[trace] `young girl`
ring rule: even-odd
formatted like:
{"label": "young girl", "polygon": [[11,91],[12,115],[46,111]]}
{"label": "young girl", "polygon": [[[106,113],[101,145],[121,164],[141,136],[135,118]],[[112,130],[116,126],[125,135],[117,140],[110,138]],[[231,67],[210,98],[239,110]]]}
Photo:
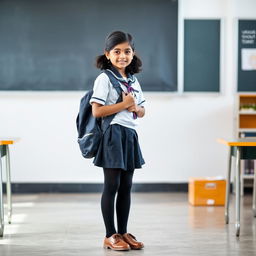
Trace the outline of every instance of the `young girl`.
{"label": "young girl", "polygon": [[[118,81],[122,90],[122,102],[116,103],[119,97],[118,93],[111,83],[107,74],[102,73],[96,78],[90,103],[92,104],[92,112],[95,117],[104,117],[115,114],[115,115],[104,135],[97,153],[94,159],[94,165],[103,167],[104,175],[104,188],[101,200],[101,208],[106,230],[106,236],[104,240],[104,248],[108,248],[114,250],[121,250],[140,249],[144,247],[143,243],[136,240],[135,236],[127,232],[127,225],[130,207],[132,181],[134,169],[141,168],[144,162],[138,141],[138,137],[135,129],[138,123],[138,119],[145,115],[144,103],[145,101],[138,81],[133,74],[139,72],[142,64],[140,59],[135,55],[133,39],[130,34],[119,31],[115,31],[106,38],[104,55],[98,56],[96,66],[102,70],[108,70]],[[116,193],[117,195],[116,204],[117,226],[117,231],[114,222],[114,205]]]}

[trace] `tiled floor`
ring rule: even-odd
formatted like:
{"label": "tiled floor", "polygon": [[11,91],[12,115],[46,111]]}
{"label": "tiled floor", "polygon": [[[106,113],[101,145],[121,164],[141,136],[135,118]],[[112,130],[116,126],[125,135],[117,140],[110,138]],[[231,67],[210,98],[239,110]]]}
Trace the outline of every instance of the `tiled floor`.
{"label": "tiled floor", "polygon": [[256,221],[253,217],[251,209],[251,196],[245,196],[242,202],[241,237],[236,239],[234,223],[234,198],[232,198],[230,222],[227,226],[224,222],[224,207],[193,207],[187,204],[187,193],[135,193],[131,196],[133,201],[130,216],[129,231],[145,244],[145,249],[139,251],[117,252],[103,249],[102,244],[104,236],[104,228],[100,210],[100,194],[48,194],[26,195],[13,195],[13,221],[10,226],[5,222],[5,235],[0,241],[0,255],[5,256],[34,255],[32,256],[51,255],[61,256],[70,255],[96,256],[146,255],[162,256],[181,255],[234,255],[256,255]]}

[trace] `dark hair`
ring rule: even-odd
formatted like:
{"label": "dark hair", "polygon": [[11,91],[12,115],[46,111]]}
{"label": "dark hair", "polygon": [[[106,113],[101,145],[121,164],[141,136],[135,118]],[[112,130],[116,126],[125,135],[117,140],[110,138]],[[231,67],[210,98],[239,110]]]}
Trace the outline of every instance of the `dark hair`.
{"label": "dark hair", "polygon": [[[131,35],[127,33],[125,33],[121,31],[115,31],[108,35],[105,41],[105,51],[109,52],[111,50],[117,45],[126,42],[128,42],[134,52],[135,49],[133,39]],[[135,54],[133,57],[132,61],[126,68],[126,73],[134,74],[135,73],[139,73],[141,70],[142,63],[139,57]],[[96,67],[102,70],[103,69],[107,69],[111,68],[112,65],[110,61],[109,62],[105,55],[101,55],[96,58]]]}

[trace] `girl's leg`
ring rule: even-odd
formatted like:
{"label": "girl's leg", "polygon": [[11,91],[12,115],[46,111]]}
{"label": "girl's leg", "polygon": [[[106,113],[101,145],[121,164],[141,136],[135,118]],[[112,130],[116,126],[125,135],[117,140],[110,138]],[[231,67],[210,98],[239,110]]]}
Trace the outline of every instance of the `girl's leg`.
{"label": "girl's leg", "polygon": [[104,221],[106,229],[106,236],[107,238],[111,236],[116,233],[115,225],[114,224],[114,206],[115,196],[120,184],[120,180],[121,170],[119,169],[104,168],[104,187],[102,196],[101,201],[101,208]]}
{"label": "girl's leg", "polygon": [[127,233],[127,226],[129,214],[131,199],[131,191],[133,175],[134,171],[127,171],[121,170],[120,185],[118,191],[118,193],[116,203],[117,220],[118,228],[118,233],[122,234]]}

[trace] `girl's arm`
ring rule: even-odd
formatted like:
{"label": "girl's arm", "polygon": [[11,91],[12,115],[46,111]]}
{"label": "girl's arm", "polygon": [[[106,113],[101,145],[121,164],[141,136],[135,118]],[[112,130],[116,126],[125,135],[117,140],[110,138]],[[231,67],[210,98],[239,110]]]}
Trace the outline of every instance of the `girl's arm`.
{"label": "girl's arm", "polygon": [[134,105],[134,96],[130,93],[126,95],[124,92],[122,92],[123,100],[122,102],[110,105],[108,105],[104,106],[98,103],[94,102],[92,104],[92,112],[93,116],[97,118],[102,117],[108,116],[119,112],[130,107],[130,106]]}

